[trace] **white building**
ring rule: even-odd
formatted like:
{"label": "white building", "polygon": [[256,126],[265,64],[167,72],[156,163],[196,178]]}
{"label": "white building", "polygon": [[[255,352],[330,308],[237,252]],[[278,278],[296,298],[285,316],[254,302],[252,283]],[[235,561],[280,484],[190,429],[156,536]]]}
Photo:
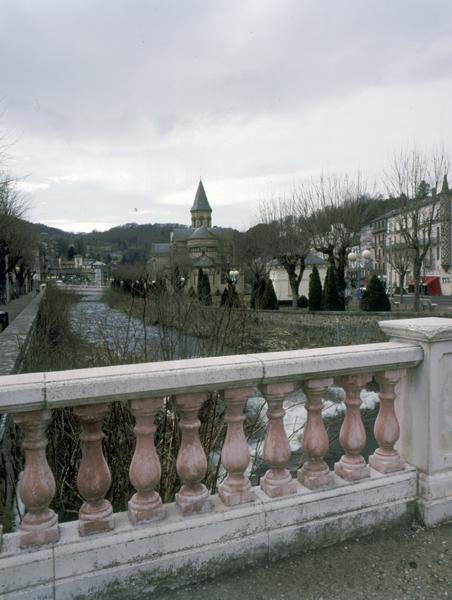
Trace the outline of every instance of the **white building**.
{"label": "white building", "polygon": [[[447,176],[444,176],[443,184],[440,192],[435,197],[435,190],[433,194],[433,199],[420,209],[421,219],[424,211],[426,223],[432,218],[432,210],[434,210],[433,222],[431,234],[431,245],[423,263],[422,272],[422,280],[423,292],[428,295],[452,295],[452,289],[451,279],[452,237],[451,223],[452,219],[452,195],[448,185]],[[401,212],[394,210],[372,221],[374,241],[375,271],[384,277],[387,283],[388,289],[395,289],[399,284],[399,274],[391,259],[391,249],[398,248],[401,252],[405,243],[401,229]],[[411,264],[405,280],[405,288],[409,293],[414,291],[413,269]],[[422,227],[419,236],[422,237]]]}
{"label": "white building", "polygon": [[[274,287],[277,298],[279,302],[292,302],[292,294],[287,272],[275,259],[272,264],[269,275]],[[328,265],[325,260],[313,254],[308,254],[305,260],[306,267],[298,290],[299,296],[303,295],[309,297],[309,278],[313,266],[316,265],[319,272],[320,278],[323,286]]]}

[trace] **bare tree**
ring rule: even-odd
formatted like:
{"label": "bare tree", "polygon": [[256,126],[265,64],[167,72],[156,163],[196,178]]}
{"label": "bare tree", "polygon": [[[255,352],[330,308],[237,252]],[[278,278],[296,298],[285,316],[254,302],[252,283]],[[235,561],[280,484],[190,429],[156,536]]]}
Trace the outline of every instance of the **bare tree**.
{"label": "bare tree", "polygon": [[261,204],[260,209],[261,220],[268,225],[267,235],[268,233],[267,243],[273,257],[285,270],[288,276],[292,299],[292,305],[295,309],[298,305],[299,287],[305,268],[305,260],[310,250],[310,241],[304,220],[297,212],[297,205],[294,198],[288,200],[284,199],[271,200]]}
{"label": "bare tree", "polygon": [[294,195],[297,213],[303,222],[303,226],[315,250],[324,254],[329,262],[336,270],[342,309],[345,309],[345,301],[347,257],[350,250],[354,245],[359,245],[359,238],[361,229],[373,216],[372,206],[375,202],[374,198],[368,194],[366,185],[359,172],[356,177],[330,175],[321,177],[299,186]]}
{"label": "bare tree", "polygon": [[419,311],[420,303],[420,290],[422,266],[429,251],[432,246],[432,237],[433,225],[439,221],[440,199],[436,191],[442,179],[449,172],[449,161],[443,150],[426,154],[415,149],[408,151],[402,151],[394,155],[392,163],[389,170],[386,174],[386,184],[389,194],[400,199],[400,209],[395,218],[396,226],[407,251],[411,254],[413,267],[414,291],[414,309]]}
{"label": "bare tree", "polygon": [[6,174],[1,174],[0,179],[0,288],[4,287],[7,275],[17,266],[20,273],[26,277],[29,272],[34,260],[33,249],[35,245],[30,226],[23,218],[28,208],[28,202],[17,192],[17,182]]}
{"label": "bare tree", "polygon": [[389,245],[387,245],[385,254],[386,259],[395,271],[397,272],[399,281],[398,283],[399,289],[400,303],[403,303],[405,279],[411,268],[413,263],[413,254],[411,250],[407,249],[405,245],[399,242]]}

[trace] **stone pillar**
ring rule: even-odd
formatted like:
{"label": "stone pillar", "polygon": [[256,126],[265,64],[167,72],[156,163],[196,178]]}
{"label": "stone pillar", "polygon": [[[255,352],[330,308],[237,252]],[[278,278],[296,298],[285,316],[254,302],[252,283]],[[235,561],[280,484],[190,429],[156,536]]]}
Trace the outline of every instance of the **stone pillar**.
{"label": "stone pillar", "polygon": [[112,506],[105,496],[111,485],[111,474],[103,453],[102,442],[104,435],[101,428],[103,420],[109,409],[108,403],[96,405],[81,406],[74,408],[74,414],[80,424],[82,431],[80,435],[82,450],[82,458],[77,477],[77,486],[80,494],[85,500],[79,512],[79,535],[84,536],[99,532],[110,530],[114,528],[114,520]]}
{"label": "stone pillar", "polygon": [[366,440],[366,434],[362,419],[360,408],[361,404],[360,393],[366,384],[372,379],[370,375],[356,374],[358,375],[348,375],[338,378],[338,383],[345,389],[345,394],[346,414],[341,429],[339,439],[341,445],[346,452],[335,465],[334,469],[336,474],[346,480],[351,481],[359,480],[370,476],[370,470],[361,453],[365,446]]}
{"label": "stone pillar", "polygon": [[27,511],[21,523],[20,547],[24,548],[29,546],[45,544],[56,542],[59,538],[58,520],[57,516],[49,506],[55,494],[55,481],[48,464],[45,451],[47,443],[45,432],[51,417],[51,411],[31,411],[33,412],[15,414],[14,420],[21,428],[23,432],[23,440],[22,445],[25,455],[25,465],[20,484],[20,495]]}
{"label": "stone pillar", "polygon": [[293,390],[293,384],[289,383],[272,384],[262,385],[261,390],[268,404],[267,416],[268,420],[267,429],[263,449],[263,458],[270,467],[261,479],[260,487],[269,497],[277,497],[289,495],[296,492],[296,483],[287,468],[291,455],[291,451],[284,425],[284,419],[285,411],[283,407],[284,400]]}
{"label": "stone pillar", "polygon": [[394,446],[399,438],[400,433],[400,429],[394,406],[394,402],[396,398],[395,388],[402,376],[406,375],[406,370],[394,370],[377,374],[376,377],[380,387],[380,405],[378,414],[374,428],[374,434],[375,438],[379,444],[379,448],[375,452],[369,459],[370,466],[381,473],[389,473],[399,471],[405,469],[405,463]]}
{"label": "stone pillar", "polygon": [[226,407],[227,432],[221,454],[221,461],[228,475],[218,488],[218,494],[226,506],[231,506],[253,501],[255,496],[248,478],[245,473],[250,461],[250,450],[244,433],[243,424],[245,419],[244,410],[247,400],[253,393],[253,388],[243,388],[239,389],[227,389],[221,393]]}
{"label": "stone pillar", "polygon": [[333,384],[333,378],[304,381],[302,387],[307,399],[306,401],[307,419],[303,434],[302,448],[305,458],[304,464],[298,472],[298,479],[302,484],[310,489],[317,489],[327,487],[332,485],[334,478],[332,473],[323,458],[328,451],[329,445],[328,435],[325,428],[322,415],[323,401],[323,397],[327,388]]}
{"label": "stone pillar", "polygon": [[175,400],[176,406],[180,414],[180,426],[182,437],[176,463],[176,470],[182,483],[180,490],[176,495],[176,503],[183,514],[206,512],[209,508],[209,493],[205,485],[201,483],[207,472],[207,459],[201,444],[199,434],[200,421],[198,415],[200,409],[208,397],[207,393],[177,394]]}
{"label": "stone pillar", "polygon": [[154,421],[157,412],[163,406],[164,398],[152,398],[140,400],[134,400],[130,402],[130,408],[136,422],[134,429],[136,444],[129,471],[130,481],[137,491],[132,497],[128,504],[128,512],[130,521],[134,524],[142,523],[162,518],[164,514],[161,497],[155,489],[159,485],[161,474],[161,467],[154,443],[154,436],[156,429]]}
{"label": "stone pillar", "polygon": [[452,320],[444,318],[431,317],[425,318],[379,322],[380,327],[389,337],[391,341],[404,342],[418,345],[423,348],[424,359],[417,367],[407,369],[407,376],[400,381],[396,410],[400,427],[400,436],[397,447],[402,457],[419,470],[418,499],[419,513],[425,524],[432,525],[452,518]]}

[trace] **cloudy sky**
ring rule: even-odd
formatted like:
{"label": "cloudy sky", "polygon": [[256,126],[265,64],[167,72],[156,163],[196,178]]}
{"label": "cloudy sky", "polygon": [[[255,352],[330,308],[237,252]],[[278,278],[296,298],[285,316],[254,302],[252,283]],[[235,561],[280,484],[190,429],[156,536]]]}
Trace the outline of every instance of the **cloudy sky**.
{"label": "cloudy sky", "polygon": [[29,219],[74,231],[101,229],[128,222],[189,222],[189,210],[201,174],[212,206],[214,224],[243,229],[254,223],[259,200],[287,194],[303,179],[323,172],[365,171],[371,181],[383,171],[395,150],[415,144],[422,148],[444,143],[449,150],[452,145],[452,1],[442,0],[0,0],[0,133],[10,141],[8,169],[23,180],[20,186],[32,203]]}

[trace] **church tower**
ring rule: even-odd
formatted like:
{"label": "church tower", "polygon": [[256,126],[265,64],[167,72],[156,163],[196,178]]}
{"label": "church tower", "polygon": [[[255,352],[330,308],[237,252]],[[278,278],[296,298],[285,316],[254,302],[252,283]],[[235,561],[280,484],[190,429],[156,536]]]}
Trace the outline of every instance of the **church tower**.
{"label": "church tower", "polygon": [[190,211],[191,213],[191,218],[192,228],[196,229],[200,227],[211,227],[211,218],[212,210],[209,204],[202,181],[200,180],[193,205]]}

